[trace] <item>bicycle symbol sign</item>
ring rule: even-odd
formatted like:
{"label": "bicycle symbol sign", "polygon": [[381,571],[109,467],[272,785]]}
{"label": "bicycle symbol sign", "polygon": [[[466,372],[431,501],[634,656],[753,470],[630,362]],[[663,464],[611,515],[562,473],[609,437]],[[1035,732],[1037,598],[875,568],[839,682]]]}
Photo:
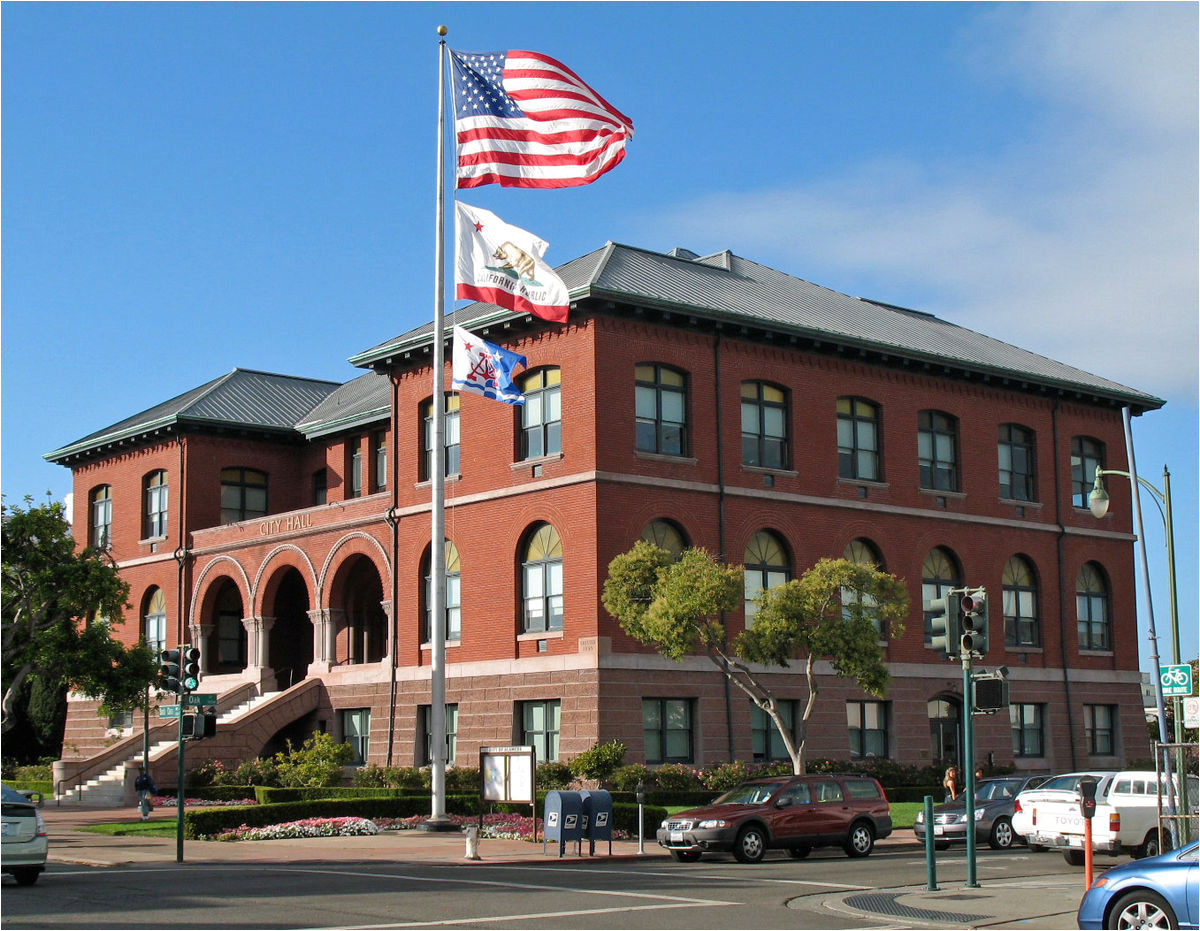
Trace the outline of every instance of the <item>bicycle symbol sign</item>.
{"label": "bicycle symbol sign", "polygon": [[1181,696],[1191,696],[1193,687],[1191,666],[1185,664],[1160,666],[1160,679],[1162,686],[1163,695],[1168,697]]}

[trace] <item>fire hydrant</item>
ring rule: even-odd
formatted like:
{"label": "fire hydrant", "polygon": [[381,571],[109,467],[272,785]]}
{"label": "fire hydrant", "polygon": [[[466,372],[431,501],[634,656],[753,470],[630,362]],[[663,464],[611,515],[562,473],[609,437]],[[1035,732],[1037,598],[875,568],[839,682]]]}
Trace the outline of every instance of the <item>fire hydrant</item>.
{"label": "fire hydrant", "polygon": [[465,858],[471,860],[477,860],[481,859],[478,852],[478,826],[467,826],[465,829]]}

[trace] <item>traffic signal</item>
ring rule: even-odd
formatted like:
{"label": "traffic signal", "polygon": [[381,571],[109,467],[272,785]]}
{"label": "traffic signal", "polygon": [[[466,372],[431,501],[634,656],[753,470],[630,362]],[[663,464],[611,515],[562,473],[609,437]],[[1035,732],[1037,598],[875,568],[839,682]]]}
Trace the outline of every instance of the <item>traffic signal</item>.
{"label": "traffic signal", "polygon": [[183,740],[191,740],[202,739],[203,735],[203,724],[202,715],[195,713],[187,713],[180,716],[180,727]]}
{"label": "traffic signal", "polygon": [[961,643],[961,653],[982,656],[988,652],[988,615],[986,594],[983,588],[965,591],[960,599],[959,608]]}
{"label": "traffic signal", "polygon": [[974,694],[973,711],[977,713],[992,713],[1008,707],[1009,703],[1009,686],[1007,680],[999,676],[974,677]]}
{"label": "traffic signal", "polygon": [[941,652],[948,658],[953,658],[958,655],[960,637],[959,620],[959,610],[960,594],[955,591],[950,591],[940,598],[926,602],[924,606],[925,611],[934,613],[931,619],[932,630],[931,645],[934,650]]}
{"label": "traffic signal", "polygon": [[181,651],[177,649],[160,651],[159,658],[158,683],[160,688],[168,691],[181,692],[183,688],[181,681]]}
{"label": "traffic signal", "polygon": [[201,715],[203,727],[201,736],[204,738],[210,738],[215,736],[217,732],[217,716],[215,708],[206,708]]}
{"label": "traffic signal", "polygon": [[181,666],[183,691],[194,691],[199,685],[200,668],[199,664],[200,656],[199,649],[192,647],[182,648],[181,655]]}

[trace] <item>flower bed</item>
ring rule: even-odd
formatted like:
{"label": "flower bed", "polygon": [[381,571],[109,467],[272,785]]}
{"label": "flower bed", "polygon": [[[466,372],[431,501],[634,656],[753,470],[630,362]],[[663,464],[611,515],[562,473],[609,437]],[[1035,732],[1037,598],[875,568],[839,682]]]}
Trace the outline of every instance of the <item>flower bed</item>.
{"label": "flower bed", "polygon": [[[189,798],[185,798],[185,809],[203,807],[226,807],[252,805],[257,804],[256,799],[252,798],[233,800],[224,800]],[[153,808],[173,808],[177,806],[177,799],[173,796],[153,796],[151,801]]]}
{"label": "flower bed", "polygon": [[366,836],[379,834],[379,827],[371,820],[353,817],[343,818],[315,818],[264,827],[250,827],[245,825],[220,833],[211,839],[220,841],[272,840],[283,839],[347,836]]}

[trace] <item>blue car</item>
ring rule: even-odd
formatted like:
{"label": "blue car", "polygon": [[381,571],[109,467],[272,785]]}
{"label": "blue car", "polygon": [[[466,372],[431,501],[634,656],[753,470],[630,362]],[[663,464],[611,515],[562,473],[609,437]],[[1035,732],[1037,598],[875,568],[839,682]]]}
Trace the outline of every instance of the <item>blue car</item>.
{"label": "blue car", "polygon": [[1198,844],[1195,840],[1181,848],[1153,857],[1121,864],[1100,875],[1082,899],[1077,916],[1078,927],[1084,929],[1121,929],[1146,928],[1197,929],[1200,920],[1198,896]]}

